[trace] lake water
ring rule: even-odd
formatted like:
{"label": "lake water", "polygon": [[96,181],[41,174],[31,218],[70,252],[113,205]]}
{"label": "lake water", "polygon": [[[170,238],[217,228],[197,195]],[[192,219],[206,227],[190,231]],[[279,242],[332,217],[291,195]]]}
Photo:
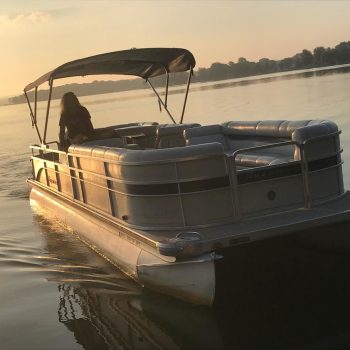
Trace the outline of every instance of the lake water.
{"label": "lake water", "polygon": [[[227,282],[220,292],[221,297],[213,308],[200,307],[184,303],[144,290],[80,242],[70,230],[52,217],[31,211],[25,179],[31,174],[29,144],[37,143],[35,132],[31,127],[27,105],[0,106],[0,349],[349,349],[350,343],[350,251],[347,246],[350,224],[339,225],[312,232],[310,237],[299,235],[236,248],[230,258],[229,267],[220,272]],[[331,71],[292,76],[277,75],[258,80],[247,79],[194,85],[190,92],[185,121],[206,124],[235,120],[284,119],[331,119],[342,128],[341,140],[343,148],[345,186],[350,189],[350,73],[343,69]],[[151,121],[168,122],[167,114],[159,112],[157,101],[144,91],[83,97],[81,101],[91,113],[95,127],[134,121]],[[58,101],[53,101],[50,123],[49,139],[54,140],[58,131]],[[169,96],[169,106],[176,106],[173,114],[179,116],[183,95],[175,93]],[[39,106],[41,126],[45,109],[41,102]],[[328,238],[314,241],[311,236]]]}

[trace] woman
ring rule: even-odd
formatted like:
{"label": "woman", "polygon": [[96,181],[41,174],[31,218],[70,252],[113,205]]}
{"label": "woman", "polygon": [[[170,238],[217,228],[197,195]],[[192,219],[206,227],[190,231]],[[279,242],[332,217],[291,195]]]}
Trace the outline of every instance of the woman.
{"label": "woman", "polygon": [[[93,126],[91,122],[91,117],[88,111],[85,107],[81,105],[76,95],[72,92],[68,92],[63,95],[61,102],[61,115],[59,123],[60,129],[59,135],[60,145],[60,149],[65,150],[69,147],[70,144],[79,144],[89,139],[89,138],[93,133]],[[67,127],[67,139],[65,136],[65,131]]]}

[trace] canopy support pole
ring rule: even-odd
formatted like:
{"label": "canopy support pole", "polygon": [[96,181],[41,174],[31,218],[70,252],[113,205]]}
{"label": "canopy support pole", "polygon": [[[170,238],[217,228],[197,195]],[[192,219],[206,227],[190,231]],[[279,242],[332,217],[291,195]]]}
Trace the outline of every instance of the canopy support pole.
{"label": "canopy support pole", "polygon": [[161,98],[158,93],[155,89],[152,84],[149,80],[150,79],[146,79],[147,82],[150,86],[158,98],[158,100],[164,108],[169,116],[175,125],[176,124],[177,124],[175,120],[172,116],[170,112],[169,111]]}
{"label": "canopy support pole", "polygon": [[187,100],[189,89],[190,84],[192,75],[193,75],[193,69],[191,66],[190,70],[187,83],[186,92],[183,107],[180,122],[181,125],[183,122],[184,115],[186,106]]}
{"label": "canopy support pole", "polygon": [[[27,103],[29,107],[30,113],[32,124],[33,127],[35,127],[40,143],[42,144],[42,139],[39,130],[37,126],[36,119],[36,115],[33,114],[33,112],[28,96],[26,91],[24,91],[25,96],[27,101]],[[36,109],[35,112],[36,114]]]}
{"label": "canopy support pole", "polygon": [[46,144],[47,129],[48,123],[49,113],[50,109],[50,105],[52,93],[53,83],[53,79],[50,79],[49,84],[50,87],[48,101],[46,115],[45,126],[44,130],[44,134],[43,143]]}
{"label": "canopy support pole", "polygon": [[36,124],[37,120],[37,92],[38,88],[37,85],[35,88],[35,92],[34,97],[35,95],[34,104],[34,120]]}
{"label": "canopy support pole", "polygon": [[169,83],[169,74],[167,70],[166,73],[166,84],[165,99],[165,104],[164,102],[166,109],[167,107],[168,91]]}

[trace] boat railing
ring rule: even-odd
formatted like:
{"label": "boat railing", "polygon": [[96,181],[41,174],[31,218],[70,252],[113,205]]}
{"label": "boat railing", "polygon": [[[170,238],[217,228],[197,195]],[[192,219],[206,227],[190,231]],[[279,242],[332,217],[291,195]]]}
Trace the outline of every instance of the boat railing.
{"label": "boat railing", "polygon": [[[337,159],[337,164],[331,167],[340,167],[343,163],[340,156],[343,151],[339,144],[337,145],[337,150],[326,154],[324,152],[321,157],[313,157],[308,156],[307,151],[307,147],[312,144],[316,142],[328,139],[334,138],[338,138],[338,143],[339,143],[339,136],[341,134],[341,130],[337,130],[337,131],[330,133],[326,135],[322,135],[311,137],[304,141],[301,145],[301,150],[300,154],[302,167],[303,176],[305,185],[304,184],[305,192],[304,191],[305,199],[305,208],[312,208],[312,199],[310,194],[309,181],[309,161],[314,160],[325,158],[329,156],[337,156],[338,160]],[[339,176],[340,187],[343,187],[343,181],[342,176]]]}
{"label": "boat railing", "polygon": [[[241,206],[239,200],[239,177],[249,171],[269,171],[287,165],[301,166],[299,174],[302,176],[302,189],[304,201],[302,208],[311,208],[312,204],[312,199],[310,193],[309,173],[315,173],[309,169],[309,161],[312,161],[330,156],[338,156],[343,150],[337,149],[333,152],[327,154],[321,153],[318,159],[316,156],[310,158],[306,151],[306,146],[314,142],[337,136],[340,132],[336,132],[330,134],[309,139],[302,143],[294,141],[287,141],[239,149],[229,155],[225,154],[226,169],[229,180],[229,189],[231,192],[233,212],[235,217],[230,219],[236,221],[241,219],[243,215]],[[85,178],[84,182],[107,190],[110,195],[114,192],[120,192],[112,186],[112,182],[133,184],[138,184],[138,181],[128,181],[108,176],[107,172],[98,174],[74,166],[73,157],[79,157],[86,158],[91,156],[69,153],[52,148],[47,144],[45,145],[32,145],[31,148],[33,157],[41,158],[44,162],[43,166],[46,172],[49,170],[54,172],[56,176],[57,189],[60,191],[60,165],[66,168],[71,177],[73,191],[72,195],[73,199],[77,199],[74,189],[73,181],[80,185],[83,174],[90,175],[106,181],[106,185],[99,183],[93,183]],[[299,153],[299,159],[296,159],[271,165],[257,166],[253,168],[246,169],[242,169],[236,161],[236,158],[243,153],[249,153],[271,149],[284,147],[293,146],[293,156],[296,149]],[[161,160],[153,162],[153,165],[166,162],[175,163],[176,178],[168,182],[177,183],[180,189],[180,180],[177,173],[178,163],[185,160],[190,162],[190,158],[181,159]],[[183,205],[183,194],[179,189],[179,193],[173,194],[168,194],[165,196],[178,196],[181,207],[183,222],[183,227],[188,227]],[[106,172],[106,159],[95,157],[91,158],[103,162]],[[115,212],[113,202],[110,197],[111,213],[113,217]],[[150,184],[158,184],[157,179],[146,182]],[[210,158],[210,155],[203,155],[198,158]],[[110,163],[120,164],[120,161],[107,161]],[[332,165],[338,167],[342,164],[337,159],[337,164]],[[123,162],[121,164],[134,166],[135,162],[131,164]],[[150,163],[149,161],[140,162],[139,165]],[[88,205],[84,196],[80,199]],[[53,162],[53,166],[49,166],[46,162]],[[52,142],[53,145],[58,142]],[[47,186],[51,187],[49,182]],[[207,178],[203,175],[203,179]]]}
{"label": "boat railing", "polygon": [[[245,170],[239,170],[236,160],[237,156],[243,153],[250,153],[262,150],[287,146],[293,146],[299,150],[300,158],[287,163],[300,164],[303,181],[304,207],[307,208],[312,208],[312,199],[310,194],[309,175],[309,161],[326,158],[328,156],[339,156],[343,151],[340,147],[337,151],[333,151],[328,154],[323,153],[320,157],[312,158],[307,154],[307,147],[311,144],[320,141],[336,137],[340,135],[341,131],[337,131],[324,135],[320,135],[308,138],[308,139],[301,143],[294,141],[286,141],[238,149],[229,156],[227,157],[231,187],[232,195],[234,199],[233,203],[235,214],[240,219],[242,216],[240,209],[238,191],[238,174]],[[280,163],[273,165],[258,166],[253,169],[257,170],[266,168],[270,169],[274,167],[278,167],[285,163]],[[335,166],[337,167],[341,165],[341,160]]]}
{"label": "boat railing", "polygon": [[[232,196],[234,199],[233,203],[234,207],[235,215],[237,218],[241,218],[242,214],[240,208],[238,190],[238,174],[241,170],[238,170],[236,160],[237,156],[243,153],[252,153],[258,151],[274,148],[278,148],[286,146],[294,146],[302,149],[302,146],[295,141],[286,141],[282,142],[268,144],[251,147],[242,148],[235,151],[229,156],[227,157],[230,180],[231,186]],[[303,172],[303,188],[305,200],[305,205],[307,204],[305,199],[309,197],[308,192],[307,179],[307,175],[304,176],[304,170]],[[302,164],[306,162],[303,156],[300,161],[295,161]],[[267,166],[258,166],[253,169],[261,169]],[[303,154],[302,150],[299,154]],[[270,168],[273,166],[269,165],[268,167]],[[304,169],[304,166],[301,167]]]}

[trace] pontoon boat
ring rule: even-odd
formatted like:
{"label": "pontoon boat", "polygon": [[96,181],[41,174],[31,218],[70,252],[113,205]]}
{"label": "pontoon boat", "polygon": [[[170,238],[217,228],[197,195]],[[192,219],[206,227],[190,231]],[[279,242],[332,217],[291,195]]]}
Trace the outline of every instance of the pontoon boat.
{"label": "pontoon boat", "polygon": [[[204,125],[183,123],[186,103],[195,60],[190,51],[173,48],[156,48],[152,49],[136,49],[109,53],[81,59],[67,63],[42,76],[24,89],[30,111],[32,123],[37,132],[40,144],[32,146],[33,177],[29,179],[31,201],[51,211],[74,230],[82,240],[142,285],[155,290],[190,302],[208,305],[212,304],[215,296],[216,279],[215,261],[226,258],[224,252],[236,246],[322,225],[348,220],[350,216],[350,197],[343,185],[341,151],[338,126],[333,122],[325,120],[297,120],[230,121],[219,125]],[[82,144],[71,145],[67,152],[58,150],[57,141],[47,141],[47,132],[53,81],[62,78],[97,74],[121,74],[141,77],[149,83],[159,103],[171,118],[174,125],[138,122],[96,129],[92,138]],[[167,101],[170,73],[189,72],[182,112],[178,122],[169,109]],[[37,121],[37,91],[39,86],[48,80],[50,88],[43,134],[39,129]],[[152,78],[165,74],[166,84],[164,97],[154,88]],[[34,102],[30,101],[28,92],[34,88]]]}

